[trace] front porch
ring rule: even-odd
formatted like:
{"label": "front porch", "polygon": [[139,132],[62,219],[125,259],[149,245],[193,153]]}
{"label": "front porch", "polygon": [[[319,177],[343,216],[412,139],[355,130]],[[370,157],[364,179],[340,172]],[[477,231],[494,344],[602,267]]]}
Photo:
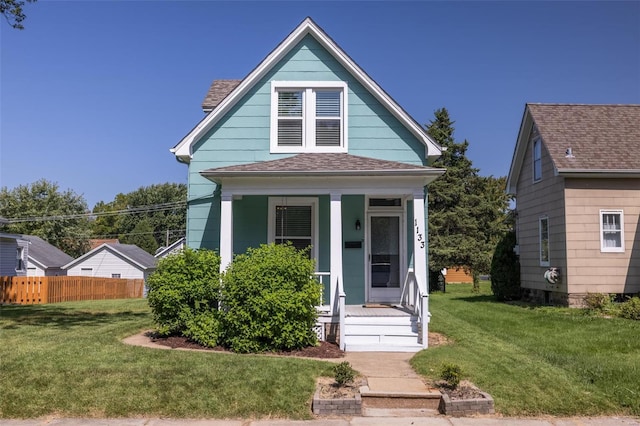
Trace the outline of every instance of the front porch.
{"label": "front porch", "polygon": [[[300,155],[288,158],[200,172],[218,185],[220,227],[219,244],[222,272],[231,263],[234,253],[265,243],[291,243],[298,248],[310,247],[310,256],[316,260],[317,276],[323,287],[320,321],[323,325],[321,337],[334,335],[341,348],[352,351],[417,351],[427,347],[427,334],[429,318],[427,286],[427,232],[425,190],[427,184],[443,172],[439,169],[341,154]],[[388,308],[361,308],[372,303],[394,305]]]}

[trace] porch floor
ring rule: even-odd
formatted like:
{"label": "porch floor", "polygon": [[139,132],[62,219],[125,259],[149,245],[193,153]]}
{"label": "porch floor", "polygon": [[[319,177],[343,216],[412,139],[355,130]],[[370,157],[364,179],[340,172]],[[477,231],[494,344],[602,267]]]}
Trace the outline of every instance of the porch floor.
{"label": "porch floor", "polygon": [[388,317],[392,316],[397,317],[410,317],[413,315],[411,311],[404,307],[399,305],[391,305],[383,307],[376,303],[375,307],[366,307],[366,305],[346,305],[345,316],[350,317]]}

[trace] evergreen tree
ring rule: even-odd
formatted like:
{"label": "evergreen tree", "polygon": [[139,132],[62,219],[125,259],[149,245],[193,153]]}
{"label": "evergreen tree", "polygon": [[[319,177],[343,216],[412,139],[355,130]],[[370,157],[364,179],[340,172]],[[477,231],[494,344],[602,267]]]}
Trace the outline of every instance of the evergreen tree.
{"label": "evergreen tree", "polygon": [[431,283],[436,283],[441,279],[440,272],[443,268],[460,267],[473,274],[474,284],[478,285],[480,273],[489,273],[491,258],[495,245],[504,232],[504,217],[508,200],[503,188],[499,190],[500,185],[504,185],[504,178],[499,179],[478,177],[478,171],[465,155],[469,144],[466,140],[462,142],[456,142],[454,138],[454,123],[450,118],[447,110],[443,108],[435,111],[435,119],[428,124],[427,131],[431,137],[445,149],[439,159],[434,162],[433,166],[447,168],[446,173],[431,183],[428,190],[429,226],[429,266]]}

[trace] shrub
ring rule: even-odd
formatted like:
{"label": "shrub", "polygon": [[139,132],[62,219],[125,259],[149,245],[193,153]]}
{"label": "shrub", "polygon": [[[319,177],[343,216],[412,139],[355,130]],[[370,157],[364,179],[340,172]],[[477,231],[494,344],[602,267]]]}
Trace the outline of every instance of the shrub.
{"label": "shrub", "polygon": [[520,299],[521,295],[520,278],[520,266],[518,257],[513,250],[516,244],[516,236],[514,231],[509,231],[497,245],[492,259],[490,275],[491,275],[491,285],[492,291],[496,298],[503,301],[514,300]]}
{"label": "shrub", "polygon": [[317,338],[313,328],[317,318],[316,308],[320,298],[320,284],[313,278],[314,262],[310,260],[306,251],[299,251],[289,244],[277,245],[272,243],[255,248],[249,248],[246,253],[236,257],[223,276],[221,326],[221,338],[224,345],[237,352],[260,352],[274,350],[290,350],[317,344]]}
{"label": "shrub", "polygon": [[620,316],[627,319],[640,320],[640,297],[633,297],[620,304],[619,307]]}
{"label": "shrub", "polygon": [[461,367],[456,364],[449,363],[445,363],[441,366],[440,373],[440,378],[446,382],[446,386],[450,389],[456,389],[460,382],[462,376],[462,372]]}
{"label": "shrub", "polygon": [[[180,253],[174,254],[160,260],[156,271],[148,277],[147,284],[149,289],[148,300],[159,333],[164,335],[175,334],[181,334],[188,337],[195,336],[210,336],[202,339],[211,343],[212,336],[217,333],[217,315],[220,285],[219,271],[220,265],[220,258],[215,252],[207,250],[194,250],[186,248]],[[213,329],[207,332],[203,329],[206,324]],[[188,329],[194,327],[193,331]]]}
{"label": "shrub", "polygon": [[344,361],[338,364],[333,367],[335,381],[339,386],[343,386],[353,381],[355,376],[355,370],[351,366],[349,362]]}

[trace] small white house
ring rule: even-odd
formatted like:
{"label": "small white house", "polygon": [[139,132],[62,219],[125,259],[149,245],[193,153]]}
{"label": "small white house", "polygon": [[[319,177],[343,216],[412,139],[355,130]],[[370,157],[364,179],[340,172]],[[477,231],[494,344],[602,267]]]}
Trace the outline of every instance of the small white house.
{"label": "small white house", "polygon": [[156,252],[154,256],[155,258],[160,259],[167,257],[168,255],[181,252],[184,248],[186,244],[186,238],[182,237],[166,247],[160,247]]}
{"label": "small white house", "polygon": [[145,279],[156,269],[157,259],[152,255],[134,245],[114,243],[104,243],[78,258],[70,262],[64,266],[69,276],[88,276],[110,278],[137,279]]}

